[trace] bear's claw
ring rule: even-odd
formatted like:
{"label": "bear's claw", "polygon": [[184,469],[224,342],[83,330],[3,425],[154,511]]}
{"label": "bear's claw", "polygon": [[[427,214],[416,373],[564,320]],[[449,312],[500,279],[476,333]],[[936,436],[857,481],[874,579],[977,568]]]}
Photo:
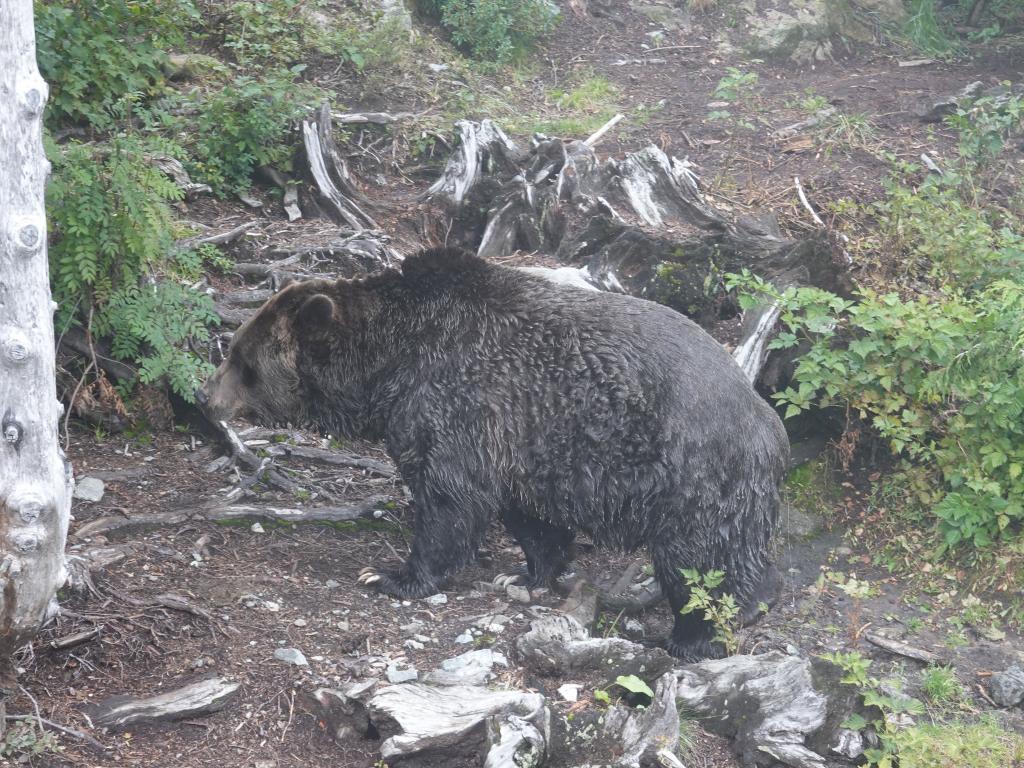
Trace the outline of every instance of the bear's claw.
{"label": "bear's claw", "polygon": [[382,577],[373,567],[365,567],[359,573],[358,578],[358,582],[363,585],[368,586],[372,585],[381,581]]}

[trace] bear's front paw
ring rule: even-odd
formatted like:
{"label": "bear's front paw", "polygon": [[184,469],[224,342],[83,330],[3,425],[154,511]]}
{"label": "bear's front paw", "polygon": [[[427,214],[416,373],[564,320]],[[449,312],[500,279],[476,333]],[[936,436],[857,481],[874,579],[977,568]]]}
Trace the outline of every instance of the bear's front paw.
{"label": "bear's front paw", "polygon": [[501,573],[495,576],[492,583],[503,590],[511,585],[516,585],[523,586],[530,588],[537,586],[536,584],[531,584],[531,577],[527,565],[523,563],[508,572]]}
{"label": "bear's front paw", "polygon": [[416,578],[404,570],[385,572],[379,571],[372,565],[361,570],[358,577],[358,582],[365,586],[372,587],[385,594],[404,599],[412,599],[424,597],[434,594],[439,590],[435,585]]}

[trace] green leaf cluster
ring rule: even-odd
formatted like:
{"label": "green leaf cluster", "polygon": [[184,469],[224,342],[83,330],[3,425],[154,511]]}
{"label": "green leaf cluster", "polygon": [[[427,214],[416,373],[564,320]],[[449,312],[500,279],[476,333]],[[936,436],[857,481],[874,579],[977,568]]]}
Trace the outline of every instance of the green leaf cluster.
{"label": "green leaf cluster", "polygon": [[46,192],[52,239],[50,254],[52,292],[59,306],[58,328],[74,323],[89,326],[94,333],[110,337],[114,356],[138,364],[140,381],[149,382],[165,377],[174,391],[189,400],[207,367],[186,348],[187,339],[206,340],[208,326],[217,322],[211,298],[180,283],[194,277],[204,254],[174,251],[170,203],[179,199],[182,193],[147,159],[154,149],[133,136],[120,136],[103,145],[71,143],[60,148],[48,147],[55,172]]}
{"label": "green leaf cluster", "polygon": [[689,588],[689,600],[679,612],[685,614],[701,610],[704,619],[714,626],[713,640],[723,645],[729,655],[737,653],[739,644],[736,633],[739,628],[740,609],[733,595],[721,592],[719,588],[725,580],[725,572],[720,570],[712,570],[702,574],[694,569],[681,569],[680,572]]}
{"label": "green leaf cluster", "polygon": [[137,94],[140,100],[151,98],[163,89],[167,50],[182,42],[187,26],[199,17],[192,0],[36,0],[35,11],[38,62],[42,74],[50,86],[50,96],[47,108],[47,122],[50,126],[73,124],[105,130],[113,126],[116,118],[112,108],[127,94]]}
{"label": "green leaf cluster", "polygon": [[454,43],[478,60],[496,67],[506,64],[530,49],[537,39],[551,30],[557,17],[557,6],[547,0],[420,0],[419,5],[425,12],[436,17],[449,32]]}

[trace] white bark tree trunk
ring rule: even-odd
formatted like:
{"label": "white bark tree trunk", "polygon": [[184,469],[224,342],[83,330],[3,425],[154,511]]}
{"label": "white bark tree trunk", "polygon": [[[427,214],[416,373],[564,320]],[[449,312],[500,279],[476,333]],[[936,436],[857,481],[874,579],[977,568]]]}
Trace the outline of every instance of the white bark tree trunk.
{"label": "white bark tree trunk", "polygon": [[70,467],[58,444],[58,425],[61,407],[56,398],[53,314],[47,257],[44,187],[50,166],[45,157],[41,139],[41,118],[48,91],[36,65],[32,0],[3,0],[0,4],[0,710],[13,682],[9,660],[12,653],[27,642],[56,609],[54,595],[66,578],[64,549],[70,511],[72,481]]}

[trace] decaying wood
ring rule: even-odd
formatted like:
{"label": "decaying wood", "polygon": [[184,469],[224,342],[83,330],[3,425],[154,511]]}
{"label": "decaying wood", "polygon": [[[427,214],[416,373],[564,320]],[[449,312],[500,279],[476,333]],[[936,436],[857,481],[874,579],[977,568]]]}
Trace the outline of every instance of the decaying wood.
{"label": "decaying wood", "polygon": [[[192,520],[206,520],[214,522],[233,522],[243,520],[265,520],[292,523],[315,522],[348,522],[373,516],[375,512],[387,506],[390,501],[389,497],[377,495],[345,505],[294,508],[282,506],[233,504],[174,510],[168,512],[102,516],[78,528],[72,536],[77,540],[84,540],[93,536],[143,527],[177,525]],[[100,559],[85,562],[90,571],[107,564]]]}
{"label": "decaying wood", "polygon": [[395,477],[395,469],[386,463],[345,453],[305,446],[282,444],[275,444],[266,447],[265,451],[268,455],[276,457],[287,457],[292,456],[333,465],[354,467],[367,470],[382,477]]}
{"label": "decaying wood", "polygon": [[95,725],[112,729],[121,729],[137,724],[181,719],[209,714],[221,710],[238,692],[241,684],[219,677],[211,677],[159,695],[145,698],[129,696],[115,696],[88,706],[85,711]]}
{"label": "decaying wood", "polygon": [[464,120],[456,123],[460,136],[459,147],[450,159],[442,176],[429,188],[427,195],[431,197],[443,197],[455,206],[462,205],[469,191],[483,174],[498,165],[508,167],[520,153],[513,141],[492,121],[485,119],[479,123]]}
{"label": "decaying wood", "polygon": [[198,235],[180,240],[175,243],[176,248],[182,250],[191,249],[203,244],[222,245],[236,241],[260,223],[256,219],[223,231],[210,234]]}
{"label": "decaying wood", "polygon": [[418,117],[415,113],[404,112],[398,113],[374,112],[362,112],[360,113],[332,113],[331,116],[335,122],[343,124],[364,124],[368,123],[382,125],[386,125],[408,119]]}
{"label": "decaying wood", "polygon": [[0,273],[4,286],[0,306],[0,548],[0,715],[5,714],[6,696],[15,675],[9,660],[58,609],[54,595],[66,580],[64,549],[69,520],[73,479],[71,467],[60,448],[56,426],[61,414],[57,399],[53,310],[47,254],[47,235],[44,189],[49,167],[42,144],[42,117],[49,90],[37,67],[32,1],[6,0],[0,4],[0,122]]}
{"label": "decaying wood", "polygon": [[442,750],[447,758],[477,752],[486,740],[484,724],[489,718],[515,716],[530,722],[542,732],[548,732],[548,715],[543,695],[516,691],[491,691],[480,687],[460,686],[433,686],[415,683],[386,687],[376,692],[367,704],[371,721],[385,740],[381,746],[381,755],[384,760],[395,760],[420,753]]}
{"label": "decaying wood", "polygon": [[376,223],[356,202],[361,196],[351,182],[347,168],[336,149],[331,130],[332,125],[329,108],[326,103],[321,107],[316,121],[303,121],[302,126],[304,145],[311,175],[316,183],[321,202],[327,206],[331,215],[340,223],[345,223],[356,231],[379,228]]}
{"label": "decaying wood", "polygon": [[935,653],[909,645],[903,642],[888,638],[876,633],[867,632],[863,634],[865,640],[878,647],[895,654],[930,664],[938,664],[943,662],[943,658]]}
{"label": "decaying wood", "polygon": [[597,145],[604,136],[622,120],[626,117],[621,113],[615,115],[584,141],[585,145],[592,148]]}
{"label": "decaying wood", "polygon": [[73,327],[66,330],[60,338],[60,347],[69,349],[78,354],[92,359],[94,356],[98,366],[105,372],[121,382],[129,383],[135,380],[136,372],[131,366],[110,357],[106,346],[94,340],[91,346],[84,330],[79,327]]}
{"label": "decaying wood", "polygon": [[192,200],[200,194],[208,194],[212,192],[212,188],[206,184],[193,182],[181,162],[172,157],[164,155],[153,155],[146,158],[162,172],[171,177],[175,183],[182,191],[186,199]]}
{"label": "decaying wood", "polygon": [[92,628],[68,635],[50,641],[47,645],[54,650],[65,650],[85,643],[99,636],[103,629],[103,625],[98,625]]}
{"label": "decaying wood", "polygon": [[654,688],[654,696],[649,706],[636,709],[617,703],[606,713],[601,735],[622,750],[613,765],[623,768],[638,768],[642,765],[649,765],[657,760],[656,754],[667,745],[678,742],[680,724],[676,701],[676,680],[674,672],[666,672],[658,680]]}

